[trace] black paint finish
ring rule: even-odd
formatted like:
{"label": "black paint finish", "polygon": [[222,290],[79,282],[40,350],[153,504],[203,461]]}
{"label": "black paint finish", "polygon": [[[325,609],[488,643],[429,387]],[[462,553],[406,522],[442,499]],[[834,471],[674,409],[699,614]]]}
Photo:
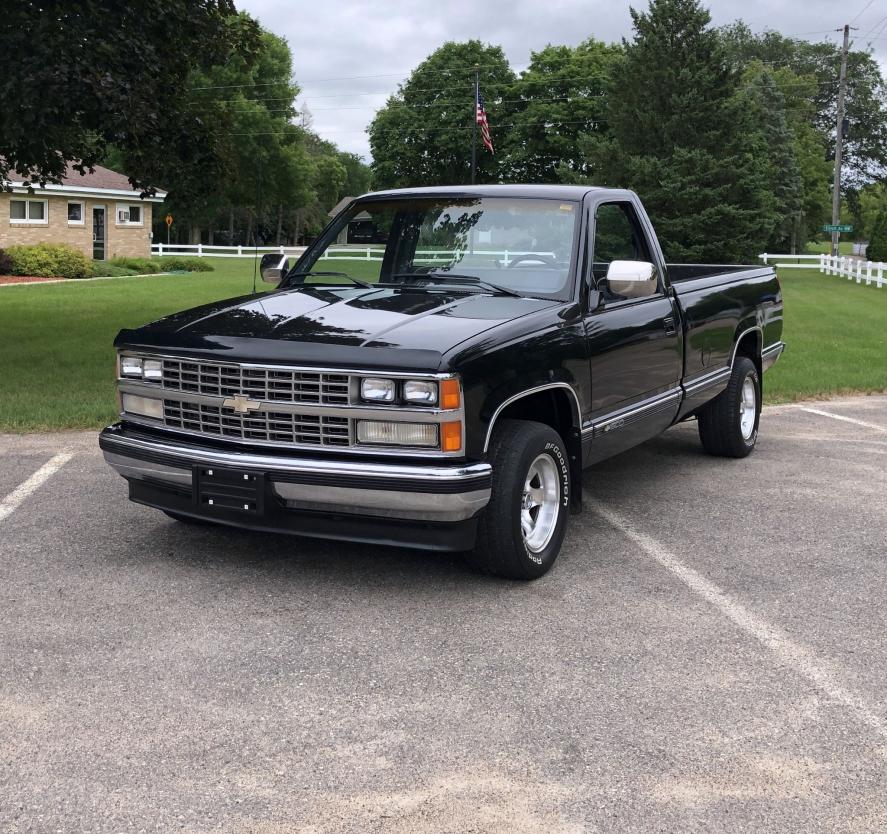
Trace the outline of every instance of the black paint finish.
{"label": "black paint finish", "polygon": [[[761,350],[781,342],[783,297],[772,267],[666,265],[651,225],[637,196],[628,191],[570,186],[480,186],[388,192],[361,199],[390,199],[395,195],[504,196],[570,200],[582,204],[584,220],[576,254],[572,297],[567,301],[509,296],[429,287],[377,287],[305,285],[256,296],[245,296],[172,315],[139,329],[120,331],[115,346],[214,359],[354,369],[459,373],[464,387],[467,458],[483,458],[493,421],[511,399],[522,394],[546,397],[545,405],[568,422],[565,439],[578,468],[650,438],[717,395],[726,384],[725,378],[686,396],[684,387],[728,369],[741,338],[741,350],[759,358]],[[590,266],[596,206],[611,202],[629,202],[635,207],[661,278],[659,292],[649,298],[601,305]]]}

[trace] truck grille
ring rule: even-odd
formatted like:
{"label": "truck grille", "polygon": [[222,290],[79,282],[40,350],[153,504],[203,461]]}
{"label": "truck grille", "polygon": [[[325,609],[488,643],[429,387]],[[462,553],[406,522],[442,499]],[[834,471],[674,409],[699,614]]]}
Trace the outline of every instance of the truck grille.
{"label": "truck grille", "polygon": [[[265,402],[300,403],[319,405],[349,405],[349,378],[347,374],[341,374],[281,369],[244,367],[234,364],[222,364],[172,359],[163,359],[162,386],[169,390],[213,396],[230,397],[240,394]],[[259,418],[248,417],[243,422],[252,421]],[[299,420],[317,419],[304,417]]]}
{"label": "truck grille", "polygon": [[292,444],[326,446],[348,446],[350,441],[349,418],[295,414],[270,411],[257,412],[247,415],[241,415],[226,407],[164,399],[164,424],[170,428],[247,441],[288,443]]}

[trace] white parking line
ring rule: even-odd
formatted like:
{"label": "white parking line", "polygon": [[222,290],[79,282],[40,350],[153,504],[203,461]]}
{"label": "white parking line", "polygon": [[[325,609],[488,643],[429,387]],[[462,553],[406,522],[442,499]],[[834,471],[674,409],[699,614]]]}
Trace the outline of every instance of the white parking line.
{"label": "white parking line", "polygon": [[608,508],[596,504],[595,511],[637,545],[648,555],[676,577],[695,593],[709,602],[743,631],[754,638],[784,663],[809,680],[827,696],[851,710],[857,717],[883,738],[887,739],[887,727],[874,710],[868,706],[862,698],[842,685],[840,673],[828,667],[808,649],[795,642],[778,628],[750,611],[715,584],[685,564],[653,538],[634,529],[625,518]]}
{"label": "white parking line", "polygon": [[34,492],[47,480],[58,471],[73,457],[73,453],[67,452],[59,452],[36,471],[25,481],[0,501],[0,522],[5,519],[29,496]]}
{"label": "white parking line", "polygon": [[802,406],[800,410],[817,415],[831,418],[837,420],[851,423],[863,427],[887,433],[887,428],[876,424],[848,417],[819,409]]}

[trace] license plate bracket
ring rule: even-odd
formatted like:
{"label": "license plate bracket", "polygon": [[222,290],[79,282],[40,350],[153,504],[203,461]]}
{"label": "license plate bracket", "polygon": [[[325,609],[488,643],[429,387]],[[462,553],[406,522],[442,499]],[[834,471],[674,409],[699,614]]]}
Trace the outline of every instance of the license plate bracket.
{"label": "license plate bracket", "polygon": [[265,487],[264,473],[216,466],[196,465],[193,471],[193,500],[195,507],[204,513],[218,512],[222,511],[253,515],[262,515],[264,511]]}

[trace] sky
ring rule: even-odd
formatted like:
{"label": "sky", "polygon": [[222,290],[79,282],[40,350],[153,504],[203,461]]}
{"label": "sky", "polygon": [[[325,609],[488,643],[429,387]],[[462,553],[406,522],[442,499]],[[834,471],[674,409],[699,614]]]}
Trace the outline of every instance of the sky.
{"label": "sky", "polygon": [[[294,4],[277,0],[237,0],[237,7],[250,13],[267,29],[286,38],[293,52],[296,80],[302,90],[297,104],[310,110],[314,129],[324,138],[370,161],[369,145],[365,130],[377,110],[421,61],[447,40],[463,41],[474,38],[502,47],[516,73],[528,66],[531,54],[550,43],[574,45],[591,36],[609,42],[632,37],[629,3],[597,0],[449,0],[445,4],[414,0],[337,0],[321,4]],[[887,67],[887,0],[713,0],[708,5],[714,25],[725,25],[742,18],[753,31],[773,30],[812,41],[840,41],[839,28],[848,23],[859,28],[851,33],[856,48],[871,46],[884,71]],[[646,1],[636,0],[635,8],[646,8]]]}

